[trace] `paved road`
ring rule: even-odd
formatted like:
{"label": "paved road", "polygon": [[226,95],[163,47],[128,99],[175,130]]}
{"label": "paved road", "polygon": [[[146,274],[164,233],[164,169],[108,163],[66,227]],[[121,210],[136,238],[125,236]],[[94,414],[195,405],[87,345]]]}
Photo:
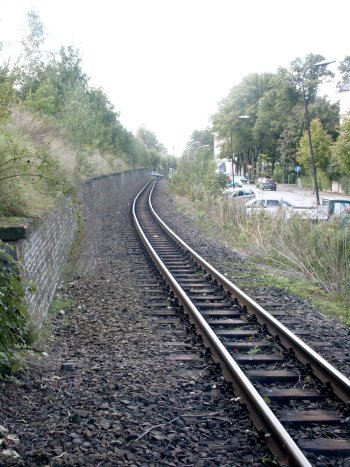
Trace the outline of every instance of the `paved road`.
{"label": "paved road", "polygon": [[[314,193],[309,189],[299,188],[295,185],[279,184],[276,191],[271,191],[261,190],[257,188],[253,185],[245,185],[252,189],[255,193],[257,198],[283,199],[292,203],[293,205],[302,207],[307,206],[316,206],[316,197]],[[324,197],[327,198],[333,197],[350,198],[350,196],[339,193],[326,192],[320,191],[320,198]]]}

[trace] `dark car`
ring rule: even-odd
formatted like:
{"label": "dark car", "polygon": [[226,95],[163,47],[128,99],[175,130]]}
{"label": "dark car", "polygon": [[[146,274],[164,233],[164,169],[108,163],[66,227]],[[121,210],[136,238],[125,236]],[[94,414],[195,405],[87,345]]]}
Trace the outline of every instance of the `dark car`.
{"label": "dark car", "polygon": [[227,184],[228,189],[229,188],[235,188],[242,187],[242,183],[239,179],[238,181],[230,182]]}
{"label": "dark car", "polygon": [[263,178],[264,179],[259,179],[257,186],[259,188],[263,190],[267,190],[276,191],[277,187],[277,184],[275,180],[271,179]]}

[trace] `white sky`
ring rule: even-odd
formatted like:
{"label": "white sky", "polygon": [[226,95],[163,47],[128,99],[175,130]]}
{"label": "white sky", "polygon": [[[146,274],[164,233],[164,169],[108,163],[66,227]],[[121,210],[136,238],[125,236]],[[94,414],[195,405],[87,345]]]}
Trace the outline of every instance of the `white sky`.
{"label": "white sky", "polygon": [[[343,60],[349,53],[350,0],[240,0],[4,0],[0,0],[0,41],[5,41],[15,51],[15,44],[22,36],[28,10],[32,7],[37,11],[48,33],[48,49],[55,50],[62,45],[72,45],[79,49],[83,60],[83,69],[91,78],[92,86],[102,87],[120,115],[121,124],[133,132],[142,124],[155,133],[158,139],[171,152],[180,155],[191,133],[197,129],[204,129],[210,122],[210,116],[217,111],[218,102],[246,75],[253,72],[275,72],[279,66],[288,66],[293,59],[311,53],[319,53],[332,60]],[[335,72],[338,64],[332,64],[331,69]]]}

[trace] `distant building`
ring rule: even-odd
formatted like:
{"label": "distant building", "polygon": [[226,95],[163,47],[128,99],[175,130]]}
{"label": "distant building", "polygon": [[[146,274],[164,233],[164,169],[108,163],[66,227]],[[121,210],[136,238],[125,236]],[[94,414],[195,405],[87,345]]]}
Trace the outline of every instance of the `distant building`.
{"label": "distant building", "polygon": [[231,179],[232,179],[232,175],[233,165],[231,159],[223,158],[220,157],[222,153],[222,151],[223,141],[218,140],[217,135],[215,132],[214,137],[214,159],[217,166],[217,172],[220,173],[224,173]]}

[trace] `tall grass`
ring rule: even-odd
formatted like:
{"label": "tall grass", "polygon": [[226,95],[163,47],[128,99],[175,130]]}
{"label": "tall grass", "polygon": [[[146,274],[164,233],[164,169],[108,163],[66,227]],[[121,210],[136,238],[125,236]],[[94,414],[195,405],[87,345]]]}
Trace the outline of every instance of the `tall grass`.
{"label": "tall grass", "polygon": [[303,278],[313,282],[328,292],[336,292],[344,297],[346,302],[350,303],[349,291],[350,279],[350,227],[341,228],[337,219],[331,222],[316,223],[310,220],[302,218],[296,214],[288,219],[282,210],[274,215],[262,212],[247,216],[244,203],[239,200],[202,194],[200,198],[195,199],[194,207],[198,210],[206,213],[207,220],[215,225],[219,236],[238,249],[244,249],[268,264],[287,271],[299,274]]}

